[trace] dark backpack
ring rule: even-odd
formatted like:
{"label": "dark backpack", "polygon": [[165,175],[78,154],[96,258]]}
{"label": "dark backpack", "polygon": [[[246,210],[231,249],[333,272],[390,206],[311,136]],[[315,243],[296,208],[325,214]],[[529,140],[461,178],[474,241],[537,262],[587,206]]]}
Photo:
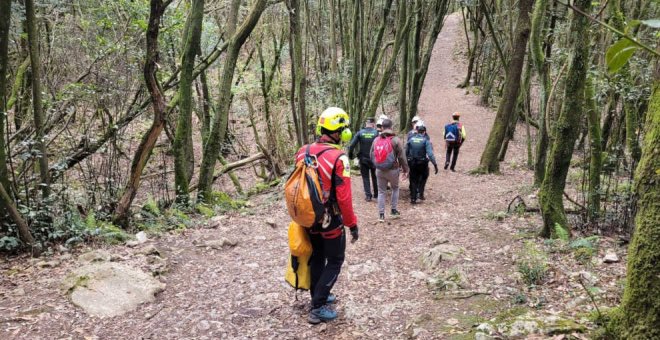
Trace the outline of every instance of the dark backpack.
{"label": "dark backpack", "polygon": [[450,143],[454,143],[461,144],[462,140],[462,136],[460,130],[459,124],[454,122],[454,123],[447,124],[445,127],[445,140]]}
{"label": "dark backpack", "polygon": [[422,135],[416,134],[408,139],[408,146],[407,151],[408,161],[409,165],[413,165],[427,163],[428,159],[426,153],[426,137]]}
{"label": "dark backpack", "polygon": [[388,170],[393,168],[396,162],[396,158],[392,144],[392,140],[394,136],[379,136],[374,140],[372,159],[374,166],[378,169],[384,170]]}

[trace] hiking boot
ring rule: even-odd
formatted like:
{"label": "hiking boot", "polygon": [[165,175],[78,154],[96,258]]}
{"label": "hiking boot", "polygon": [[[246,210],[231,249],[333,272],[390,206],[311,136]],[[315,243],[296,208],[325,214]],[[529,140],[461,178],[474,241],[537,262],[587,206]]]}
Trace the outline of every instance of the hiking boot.
{"label": "hiking boot", "polygon": [[385,220],[385,217],[384,213],[380,213],[379,216],[379,220],[377,221],[382,222],[386,221]]}
{"label": "hiking boot", "polygon": [[455,169],[453,168],[449,169],[453,172],[455,172]]}
{"label": "hiking boot", "polygon": [[446,164],[445,162],[444,169],[447,170],[449,166],[449,165],[448,161]]}
{"label": "hiking boot", "polygon": [[331,321],[337,318],[337,313],[329,308],[325,305],[321,306],[321,307],[311,310],[308,318],[308,322],[312,324],[317,324],[321,322]]}
{"label": "hiking boot", "polygon": [[330,293],[327,298],[326,302],[327,304],[331,304],[335,303],[337,299],[335,295],[331,293]]}
{"label": "hiking boot", "polygon": [[365,201],[367,202],[371,202],[372,201],[372,197],[370,196],[366,196]]}
{"label": "hiking boot", "polygon": [[419,195],[419,200],[424,201],[425,199],[424,195],[422,194],[423,195]]}
{"label": "hiking boot", "polygon": [[410,203],[413,205],[416,205],[417,203],[417,201],[413,199],[413,201],[412,199]]}
{"label": "hiking boot", "polygon": [[399,211],[395,209],[392,209],[391,212],[392,217],[395,218],[399,218],[401,215]]}

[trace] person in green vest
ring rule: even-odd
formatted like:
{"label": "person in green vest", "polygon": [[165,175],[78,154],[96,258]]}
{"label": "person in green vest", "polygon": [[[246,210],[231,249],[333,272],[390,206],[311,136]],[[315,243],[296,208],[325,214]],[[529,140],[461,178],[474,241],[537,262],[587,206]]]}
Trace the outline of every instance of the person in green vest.
{"label": "person in green vest", "polygon": [[375,118],[367,118],[364,129],[362,129],[354,136],[349,145],[349,156],[352,160],[355,156],[356,146],[358,150],[357,155],[359,161],[360,171],[363,182],[363,186],[365,195],[365,200],[369,202],[378,197],[377,185],[376,170],[370,156],[371,146],[374,140],[378,136],[378,132],[375,127]]}

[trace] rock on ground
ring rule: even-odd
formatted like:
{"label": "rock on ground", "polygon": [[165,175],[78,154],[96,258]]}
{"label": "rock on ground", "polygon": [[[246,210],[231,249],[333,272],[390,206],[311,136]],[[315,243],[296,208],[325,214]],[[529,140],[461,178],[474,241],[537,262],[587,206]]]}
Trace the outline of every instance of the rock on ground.
{"label": "rock on ground", "polygon": [[121,315],[134,309],[142,303],[154,301],[156,294],[165,289],[165,285],[150,275],[139,270],[119,263],[103,262],[87,264],[75,270],[65,279],[64,287],[70,294],[70,298],[73,304],[80,307],[90,315],[101,317],[109,317]]}

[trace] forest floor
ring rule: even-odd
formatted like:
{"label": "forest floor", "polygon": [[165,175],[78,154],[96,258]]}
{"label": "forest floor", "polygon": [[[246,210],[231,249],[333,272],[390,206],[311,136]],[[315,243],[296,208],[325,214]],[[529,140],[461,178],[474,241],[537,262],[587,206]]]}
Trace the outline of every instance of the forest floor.
{"label": "forest floor", "polygon": [[[167,270],[158,278],[167,286],[155,299],[122,316],[103,318],[89,316],[72,304],[60,287],[64,277],[78,265],[75,254],[55,253],[51,264],[19,258],[0,260],[0,332],[3,338],[82,338],[116,339],[211,338],[296,339],[328,338],[343,339],[368,338],[388,339],[413,338],[427,339],[474,338],[477,324],[530,314],[572,318],[580,324],[567,333],[577,334],[579,327],[592,327],[586,316],[593,309],[578,281],[586,280],[600,307],[617,304],[625,271],[625,249],[617,246],[613,240],[602,238],[593,260],[582,266],[572,253],[535,238],[541,223],[537,214],[506,214],[507,205],[518,194],[530,205],[536,204],[532,172],[525,168],[525,139],[521,133],[511,144],[500,175],[475,176],[468,173],[476,168],[495,115],[493,109],[477,105],[478,96],[456,86],[464,77],[464,46],[459,16],[450,15],[436,44],[420,104],[420,114],[427,124],[441,171],[429,178],[425,203],[413,206],[408,203],[408,182],[403,182],[400,204],[401,219],[377,223],[377,204],[365,202],[359,175],[353,178],[354,203],[360,225],[360,240],[354,244],[348,244],[345,265],[334,290],[338,297],[339,320],[315,326],[307,324],[309,297],[307,293],[296,294],[282,279],[288,253],[287,236],[288,217],[279,191],[275,190],[252,198],[250,207],[202,222],[199,227],[158,236],[147,243],[156,247],[167,262]],[[444,152],[442,129],[454,111],[460,111],[469,136],[461,150],[456,172],[443,170]],[[516,263],[525,256],[525,244],[534,244],[548,259],[548,272],[542,284],[530,286],[522,282]],[[117,261],[144,268],[148,267],[140,249],[123,246],[102,246]],[[451,253],[434,266],[425,266],[421,259],[439,244]],[[222,238],[237,242],[236,246],[228,248],[199,247],[203,242]],[[601,260],[605,252],[614,251],[622,258],[619,263],[607,264]],[[489,333],[495,336],[517,336],[496,328]],[[438,282],[452,281],[457,285],[443,288]],[[534,337],[552,337],[539,331]]]}

